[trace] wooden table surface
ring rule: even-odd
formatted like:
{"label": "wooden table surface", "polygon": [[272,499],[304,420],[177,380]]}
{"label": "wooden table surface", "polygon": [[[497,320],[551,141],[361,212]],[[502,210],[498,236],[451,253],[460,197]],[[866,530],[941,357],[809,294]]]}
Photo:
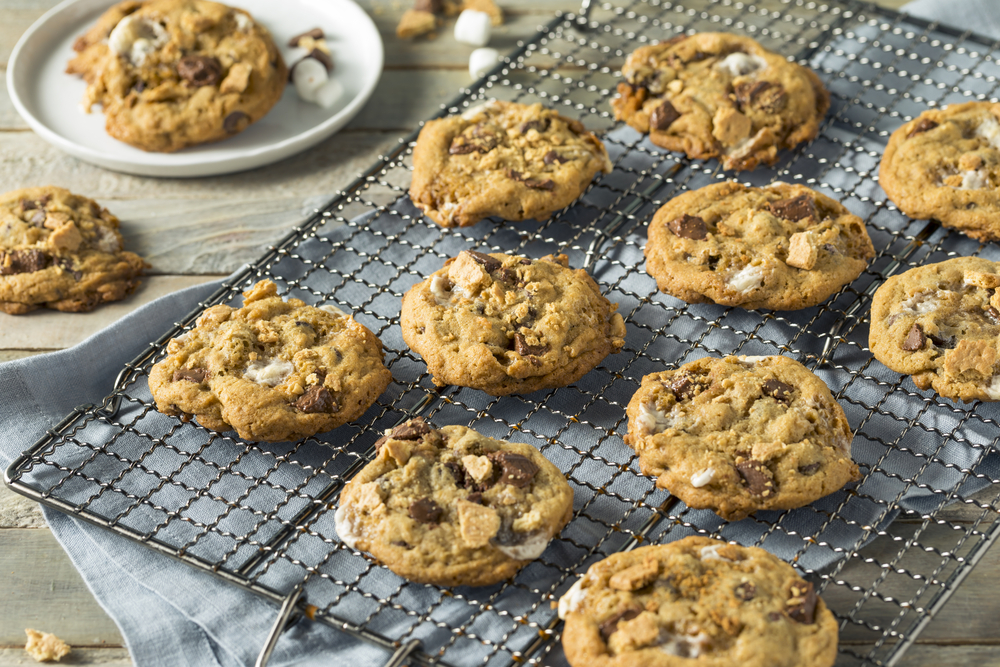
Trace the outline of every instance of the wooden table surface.
{"label": "wooden table surface", "polygon": [[[402,42],[394,36],[394,26],[405,7],[403,0],[362,0],[362,4],[377,23],[386,46],[386,68],[373,98],[347,128],[309,152],[274,165],[242,174],[194,180],[151,179],[108,172],[65,155],[36,136],[15,112],[4,86],[0,96],[0,182],[5,190],[51,183],[97,199],[121,218],[127,246],[149,260],[153,267],[140,290],[128,300],[83,315],[40,311],[19,319],[0,314],[0,362],[69,347],[145,303],[169,292],[228,274],[305,218],[308,209],[347,184],[356,174],[471,81],[467,69],[468,48],[444,33],[435,41]],[[31,662],[23,650],[26,626],[55,633],[75,648],[62,663],[113,665],[131,663],[119,632],[95,601],[44,523],[37,505],[0,487],[0,569],[6,583],[0,614],[0,667]],[[947,664],[1000,665],[1000,549],[993,548],[900,663],[906,667]],[[573,10],[579,5],[571,0],[500,0],[508,14],[507,24],[495,31],[491,45],[504,52],[529,36],[557,10]],[[0,71],[5,77],[7,59],[20,34],[58,0],[0,0]],[[973,520],[973,510],[953,508],[938,517],[959,524]],[[904,0],[882,0],[879,4],[898,8]]]}

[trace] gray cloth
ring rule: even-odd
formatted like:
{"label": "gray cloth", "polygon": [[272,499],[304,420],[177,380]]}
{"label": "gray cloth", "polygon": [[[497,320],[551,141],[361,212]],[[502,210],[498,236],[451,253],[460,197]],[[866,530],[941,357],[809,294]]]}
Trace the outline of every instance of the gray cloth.
{"label": "gray cloth", "polygon": [[[168,665],[227,666],[252,664],[276,615],[277,608],[259,598],[115,534],[46,508],[45,518],[101,605],[119,626],[134,660],[139,666]],[[178,292],[146,306],[72,349],[0,365],[0,462],[6,467],[19,453],[79,404],[96,401],[110,392],[119,369],[218,286],[211,284]],[[329,664],[331,653],[360,665],[381,664],[388,655],[320,623],[299,623],[281,637],[271,665]],[[884,511],[876,502],[852,501],[839,512],[854,520],[854,527],[837,521],[823,533],[825,547],[811,546],[798,564],[815,570],[825,566],[837,557],[830,547],[856,542],[861,527]],[[919,0],[906,7],[913,14],[974,26],[980,31],[1000,37],[1000,23],[987,9],[992,0],[939,1]],[[912,456],[899,461],[899,475],[918,476],[932,488],[953,488],[963,478],[959,470],[977,464],[980,453],[951,442],[944,451],[934,451],[934,442],[928,442],[929,454],[954,463],[951,467],[933,466],[926,470],[904,468],[915,463]],[[813,536],[824,515],[805,512],[793,515],[784,523],[784,530]],[[904,485],[886,476],[872,476],[864,493],[873,498],[894,498]],[[747,543],[757,540],[768,526],[750,521],[724,528],[724,536]],[[910,489],[902,499],[904,506],[919,510],[933,509],[940,501],[932,492]],[[965,424],[959,432],[966,442],[988,444],[993,434],[976,432],[976,426]],[[729,314],[727,324],[746,330],[752,329],[754,314]],[[938,421],[932,425],[948,433],[960,426],[951,416],[921,416]],[[882,410],[904,414],[911,408],[892,395]],[[883,452],[876,446],[860,443],[859,457],[876,459]],[[801,546],[767,543],[773,552],[789,555]],[[641,262],[631,249],[615,258],[624,263]],[[824,500],[816,505],[831,512],[837,508]],[[712,530],[712,520],[702,515],[702,527]],[[974,490],[966,483],[963,494]],[[382,628],[391,637],[392,626]],[[604,535],[601,527],[593,537]]]}

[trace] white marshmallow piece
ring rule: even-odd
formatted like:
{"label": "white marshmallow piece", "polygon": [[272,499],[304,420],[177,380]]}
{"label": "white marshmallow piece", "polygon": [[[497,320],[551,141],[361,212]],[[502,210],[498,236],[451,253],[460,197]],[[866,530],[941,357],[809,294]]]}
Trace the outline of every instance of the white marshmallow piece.
{"label": "white marshmallow piece", "polygon": [[314,58],[304,58],[294,66],[292,77],[297,93],[301,99],[310,102],[316,102],[317,91],[328,81],[328,75],[325,66]]}
{"label": "white marshmallow piece", "polygon": [[490,48],[477,48],[470,54],[469,65],[470,76],[474,79],[478,79],[494,68],[499,61],[500,55],[496,49]]}
{"label": "white marshmallow piece", "polygon": [[329,79],[315,92],[315,102],[320,106],[327,109],[332,108],[342,96],[344,91],[342,86],[336,79]]}
{"label": "white marshmallow piece", "polygon": [[492,27],[490,16],[484,12],[472,10],[463,10],[455,23],[455,37],[457,41],[480,47],[486,46],[490,40]]}
{"label": "white marshmallow piece", "polygon": [[145,63],[146,56],[165,44],[168,40],[169,36],[163,26],[155,21],[138,18],[130,15],[122,19],[111,32],[108,38],[109,47],[115,54],[126,56],[133,65],[140,66]]}

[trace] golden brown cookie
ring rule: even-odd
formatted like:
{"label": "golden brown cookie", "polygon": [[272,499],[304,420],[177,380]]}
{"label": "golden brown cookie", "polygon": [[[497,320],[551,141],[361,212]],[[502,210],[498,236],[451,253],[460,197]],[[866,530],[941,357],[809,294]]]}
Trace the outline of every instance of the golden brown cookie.
{"label": "golden brown cookie", "polygon": [[894,371],[910,375],[919,389],[933,389],[943,397],[970,402],[975,400],[1000,401],[1000,293],[1000,263],[971,257],[959,258],[915,268],[888,279],[876,292],[872,304],[869,343],[872,352],[878,360]]}
{"label": "golden brown cookie", "polygon": [[106,115],[106,130],[112,137],[147,151],[172,152],[185,147],[225,139],[238,133],[264,116],[281,97],[289,73],[268,31],[244,11],[206,0],[126,0],[110,8],[73,46],[77,54],[68,64],[66,72],[80,75],[89,83],[82,105],[88,112],[94,104],[101,104]]}
{"label": "golden brown cookie", "polygon": [[629,56],[621,71],[626,81],[618,85],[619,96],[612,101],[616,116],[640,132],[647,133],[654,144],[699,159],[718,157],[727,170],[752,170],[759,164],[773,164],[777,159],[777,151],[813,139],[829,106],[829,95],[819,79],[812,71],[765,49],[751,38],[727,33],[697,33],[690,36],[681,35],[658,44],[640,47]]}
{"label": "golden brown cookie", "polygon": [[13,191],[0,196],[0,310],[9,314],[23,314],[41,307],[73,312],[90,311],[100,304],[123,299],[135,290],[145,266],[144,261],[134,253],[123,251],[118,219],[94,201],[57,187],[47,186]]}
{"label": "golden brown cookie", "polygon": [[629,552],[614,554],[592,565],[559,601],[559,615],[566,620],[562,643],[571,667],[831,667],[837,657],[838,621],[817,594],[814,585],[798,576],[791,566],[762,549],[739,546],[704,537],[692,536],[664,545],[640,547]]}
{"label": "golden brown cookie", "polygon": [[648,272],[655,278],[660,290],[691,303],[707,302],[750,309],[759,308],[790,310],[817,305],[858,277],[875,253],[863,221],[835,200],[800,185],[776,183],[764,188],[750,188],[735,182],[722,182],[677,196],[658,210],[649,226],[645,252]]}
{"label": "golden brown cookie", "polygon": [[573,514],[573,492],[560,471],[530,445],[493,440],[463,426],[446,426],[436,430],[418,417],[388,432],[376,443],[377,457],[350,480],[342,492],[335,517],[338,535],[349,547],[370,552],[394,572],[410,580],[446,586],[481,586],[503,581],[543,553],[550,540],[560,532]]}
{"label": "golden brown cookie", "polygon": [[646,375],[627,407],[628,431],[625,441],[638,452],[642,474],[657,476],[657,484],[695,509],[711,509],[727,520],[737,520],[759,510],[799,508],[859,478],[858,467],[851,458],[852,433],[844,412],[824,382],[798,362],[782,356],[748,357],[731,356],[724,358],[702,358],[676,369]]}
{"label": "golden brown cookie", "polygon": [[584,128],[582,124],[541,106],[496,101],[472,108],[462,114],[428,122],[420,132],[413,156],[414,172],[409,194],[414,204],[430,218],[444,227],[469,226],[488,216],[498,216],[506,220],[544,219],[576,200],[598,172],[610,173],[612,166],[602,142]]}
{"label": "golden brown cookie", "polygon": [[384,366],[381,342],[368,329],[333,307],[312,307],[297,299],[282,300],[273,281],[261,281],[245,293],[241,309],[219,304],[202,313],[195,328],[167,343],[168,356],[150,369],[149,387],[160,413],[179,415],[186,421],[192,417],[207,428],[219,431],[235,430],[243,439],[259,441],[289,441],[329,430],[360,417],[391,382],[391,372]]}
{"label": "golden brown cookie", "polygon": [[931,218],[981,241],[1000,241],[1000,104],[987,102],[969,102],[925,111],[917,118],[903,125],[891,135],[879,167],[879,183],[903,213],[913,218]]}
{"label": "golden brown cookie", "polygon": [[464,251],[427,279],[412,287],[404,296],[401,317],[402,336],[409,347],[422,356],[436,384],[472,387],[496,396],[564,386],[578,380],[610,353],[618,352],[624,344],[625,328],[622,318],[586,271],[568,269],[565,255],[534,260],[523,257]]}

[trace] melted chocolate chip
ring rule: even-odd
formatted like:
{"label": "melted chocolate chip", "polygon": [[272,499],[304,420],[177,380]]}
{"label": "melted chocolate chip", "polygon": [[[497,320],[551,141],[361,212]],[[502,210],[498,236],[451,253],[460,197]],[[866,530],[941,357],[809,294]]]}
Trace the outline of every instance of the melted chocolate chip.
{"label": "melted chocolate chip", "polygon": [[919,324],[914,323],[909,331],[906,338],[901,346],[904,351],[914,351],[922,349],[926,343],[926,338]]}
{"label": "melted chocolate chip", "polygon": [[415,0],[413,9],[417,11],[425,11],[434,14],[438,14],[442,13],[444,9],[443,0]]}
{"label": "melted chocolate chip", "polygon": [[953,349],[956,344],[955,338],[943,338],[932,334],[928,334],[927,337],[936,347],[944,349]]}
{"label": "melted chocolate chip", "polygon": [[791,591],[794,598],[802,598],[802,601],[789,606],[786,610],[789,616],[797,622],[805,624],[812,624],[815,619],[815,610],[818,598],[814,585],[810,582],[801,582],[803,583],[793,585]]}
{"label": "melted chocolate chip", "polygon": [[530,266],[533,263],[531,259],[524,258],[519,261],[519,264],[524,265]]}
{"label": "melted chocolate chip", "polygon": [[912,137],[917,134],[923,133],[932,129],[938,126],[938,123],[928,118],[921,118],[914,126],[907,136]]}
{"label": "melted chocolate chip", "polygon": [[226,132],[232,134],[239,132],[249,124],[249,115],[242,111],[234,111],[226,116],[223,122],[223,127]]}
{"label": "melted chocolate chip", "polygon": [[498,260],[485,253],[472,250],[466,250],[465,252],[475,261],[482,266],[487,273],[492,273],[501,268],[501,262]]}
{"label": "melted chocolate chip", "polygon": [[300,411],[307,414],[322,413],[333,413],[338,411],[338,406],[329,391],[324,387],[320,385],[312,385],[295,401],[294,405]]}
{"label": "melted chocolate chip", "polygon": [[38,208],[38,203],[33,200],[22,199],[20,202],[23,211],[27,211],[32,210]]}
{"label": "melted chocolate chip", "polygon": [[510,178],[516,181],[524,183],[529,188],[544,190],[549,191],[554,190],[556,184],[551,179],[539,180],[525,177],[520,172],[510,169],[507,173]]}
{"label": "melted chocolate chip", "polygon": [[330,55],[319,49],[313,48],[306,57],[315,59],[323,65],[327,72],[333,71],[334,63]]}
{"label": "melted chocolate chip", "polygon": [[519,355],[526,356],[540,356],[549,350],[549,345],[535,346],[527,344],[525,337],[519,333],[515,333],[514,339],[515,343],[515,350]]}
{"label": "melted chocolate chip", "polygon": [[817,212],[814,200],[807,193],[793,198],[773,202],[768,205],[768,210],[777,217],[794,222],[811,217],[817,219]]}
{"label": "melted chocolate chip", "polygon": [[209,374],[208,369],[198,368],[194,368],[190,369],[180,369],[174,372],[172,379],[173,382],[182,381],[187,381],[199,384],[203,382]]}
{"label": "melted chocolate chip", "polygon": [[755,585],[749,582],[743,582],[734,588],[734,593],[739,600],[748,601],[754,599],[756,590]]}
{"label": "melted chocolate chip", "polygon": [[457,487],[462,488],[468,488],[471,480],[463,466],[459,463],[451,461],[444,464],[445,466],[453,476]]}
{"label": "melted chocolate chip", "polygon": [[1000,324],[1000,312],[994,306],[989,306],[985,311],[988,318],[995,324]]}
{"label": "melted chocolate chip", "polygon": [[144,91],[146,87],[145,81],[141,79],[138,79],[132,88],[135,92],[140,93]]}
{"label": "melted chocolate chip", "polygon": [[83,276],[83,272],[78,270],[74,270],[72,261],[68,258],[63,258],[58,260],[59,266],[65,271],[73,275],[75,281],[79,282]]}
{"label": "melted chocolate chip", "polygon": [[681,115],[672,104],[668,100],[664,100],[662,104],[653,110],[650,116],[650,123],[651,127],[659,131],[666,131]]}
{"label": "melted chocolate chip", "polygon": [[496,545],[505,546],[516,546],[524,543],[527,537],[524,533],[520,533],[513,531],[512,526],[513,521],[510,519],[506,519],[502,523],[495,536],[490,541]]}
{"label": "melted chocolate chip", "polygon": [[599,629],[602,637],[606,642],[613,633],[617,631],[617,624],[622,620],[626,621],[634,619],[641,613],[641,609],[630,608],[623,611],[617,612],[607,619],[599,624]]}
{"label": "melted chocolate chip", "polygon": [[416,417],[394,428],[390,433],[390,437],[400,440],[418,440],[432,431],[430,425],[426,423],[422,417]]}
{"label": "melted chocolate chip", "polygon": [[754,496],[765,497],[773,493],[773,482],[769,471],[764,463],[755,459],[750,459],[736,464],[736,468],[743,480],[750,494]]}
{"label": "melted chocolate chip", "polygon": [[181,58],[176,65],[176,72],[191,85],[197,87],[216,84],[220,79],[222,70],[220,63],[216,58],[210,56],[190,55]]}
{"label": "melted chocolate chip", "polygon": [[779,612],[769,612],[767,615],[767,619],[772,622],[776,622],[780,620],[785,616]]}
{"label": "melted chocolate chip", "polygon": [[788,96],[783,86],[777,83],[762,81],[738,83],[734,88],[737,102],[741,110],[749,108],[756,108],[768,113],[777,113],[787,106]]}
{"label": "melted chocolate chip", "polygon": [[815,462],[803,466],[799,466],[797,469],[800,474],[808,476],[813,475],[821,466],[821,462]]}
{"label": "melted chocolate chip", "polygon": [[495,464],[501,466],[502,472],[498,483],[509,484],[519,488],[529,485],[539,470],[538,466],[525,456],[509,452],[500,451],[488,453],[488,458]]}
{"label": "melted chocolate chip", "polygon": [[377,454],[388,440],[388,436],[381,436],[374,444],[374,449]]}
{"label": "melted chocolate chip", "polygon": [[681,217],[667,222],[668,229],[675,235],[679,237],[695,240],[704,240],[707,235],[707,226],[702,218],[685,214]]}
{"label": "melted chocolate chip", "polygon": [[15,250],[6,253],[0,252],[0,275],[8,275],[37,272],[46,268],[53,262],[51,256],[37,249]]}
{"label": "melted chocolate chip", "polygon": [[567,158],[561,155],[554,150],[548,151],[543,158],[543,162],[547,165],[550,165],[556,163],[562,164],[568,162],[570,158]]}
{"label": "melted chocolate chip", "polygon": [[319,28],[316,28],[292,37],[288,43],[290,47],[297,47],[302,38],[307,37],[311,38],[315,40],[324,38],[324,32]]}
{"label": "melted chocolate chip", "polygon": [[499,140],[493,132],[488,130],[480,123],[473,127],[469,133],[456,136],[452,141],[449,148],[449,154],[454,155],[470,154],[474,152],[487,153],[495,148],[499,144]]}
{"label": "melted chocolate chip", "polygon": [[483,494],[480,492],[473,492],[468,495],[466,499],[469,503],[470,502],[478,504],[483,504],[482,502]]}
{"label": "melted chocolate chip", "polygon": [[395,546],[401,547],[408,550],[412,550],[413,549],[412,545],[408,544],[407,542],[400,540],[394,540],[389,543]]}
{"label": "melted chocolate chip", "polygon": [[670,382],[668,386],[678,400],[686,400],[698,394],[701,390],[701,385],[695,381],[690,376],[684,375]]}
{"label": "melted chocolate chip", "polygon": [[409,508],[409,516],[416,521],[423,524],[437,524],[443,512],[442,508],[440,507],[431,499],[424,498],[413,502]]}
{"label": "melted chocolate chip", "polygon": [[522,124],[519,131],[524,134],[533,129],[540,133],[547,131],[550,125],[550,119],[547,118],[543,119],[536,119],[528,121]]}
{"label": "melted chocolate chip", "polygon": [[762,384],[762,390],[764,394],[777,400],[784,402],[789,399],[794,388],[793,386],[775,379],[769,379]]}

